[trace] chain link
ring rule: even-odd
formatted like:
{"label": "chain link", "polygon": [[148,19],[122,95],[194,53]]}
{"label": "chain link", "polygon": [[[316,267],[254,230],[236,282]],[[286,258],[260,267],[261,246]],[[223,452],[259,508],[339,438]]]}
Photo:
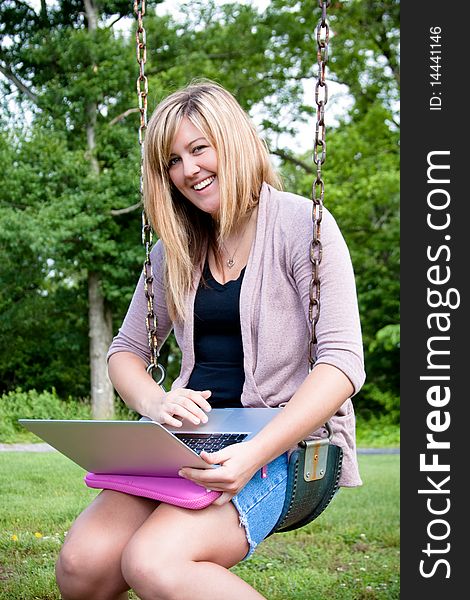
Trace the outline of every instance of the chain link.
{"label": "chain link", "polygon": [[330,4],[330,0],[317,0],[322,12],[316,29],[318,77],[315,89],[315,101],[317,108],[317,116],[316,120],[313,159],[316,166],[316,177],[312,186],[312,219],[313,231],[310,249],[310,259],[312,266],[312,276],[309,289],[309,310],[308,315],[311,328],[311,336],[309,342],[309,364],[311,370],[315,364],[316,327],[320,314],[320,281],[319,270],[323,252],[321,240],[321,227],[325,186],[322,177],[322,167],[326,159],[326,130],[324,118],[325,106],[328,100],[328,87],[325,80],[326,64],[328,59],[329,37],[329,26],[327,20],[327,9]]}
{"label": "chain link", "polygon": [[[140,199],[143,204],[144,158],[144,144],[147,121],[148,80],[145,74],[145,66],[147,57],[146,32],[142,21],[146,11],[146,0],[134,0],[134,10],[137,19],[136,40],[136,54],[139,70],[137,81],[138,104],[140,113],[140,124],[138,132],[138,137],[140,148]],[[153,232],[145,211],[142,209],[142,243],[145,249],[145,258],[143,266],[144,291],[147,302],[147,312],[145,320],[151,357],[150,365],[147,370],[151,374],[156,367],[160,370],[160,379],[158,383],[162,382],[165,376],[163,368],[158,362],[157,317],[154,308],[154,279],[150,255],[153,242]]]}

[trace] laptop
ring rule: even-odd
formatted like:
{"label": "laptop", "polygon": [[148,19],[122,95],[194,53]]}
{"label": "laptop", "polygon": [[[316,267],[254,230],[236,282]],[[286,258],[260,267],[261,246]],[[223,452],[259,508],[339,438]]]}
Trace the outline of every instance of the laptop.
{"label": "laptop", "polygon": [[18,419],[21,424],[68,458],[87,471],[99,474],[111,474],[176,477],[181,467],[208,468],[208,464],[198,455],[202,450],[213,451],[234,443],[248,441],[274,417],[282,409],[270,408],[226,408],[212,410],[208,415],[208,423],[197,426],[185,422],[181,428],[165,426],[147,419],[135,421],[89,420]]}

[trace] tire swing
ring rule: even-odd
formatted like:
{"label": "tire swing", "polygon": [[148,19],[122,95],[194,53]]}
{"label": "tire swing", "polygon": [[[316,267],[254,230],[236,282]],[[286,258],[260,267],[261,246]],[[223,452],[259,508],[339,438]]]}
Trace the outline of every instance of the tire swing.
{"label": "tire swing", "polygon": [[[332,429],[326,422],[327,438],[300,441],[297,447],[291,454],[289,460],[286,497],[280,517],[269,535],[300,528],[317,518],[329,504],[338,489],[343,457],[343,450],[332,443]],[[317,110],[313,159],[316,166],[316,178],[312,186],[312,220],[313,230],[310,248],[310,259],[312,266],[309,299],[309,320],[311,331],[309,342],[309,372],[313,369],[315,361],[316,327],[320,312],[320,286],[319,269],[322,258],[321,227],[324,192],[325,188],[321,170],[326,158],[324,111],[328,98],[328,90],[325,78],[325,69],[328,58],[329,27],[327,20],[327,10],[331,0],[318,0],[322,13],[316,28],[318,75],[315,91]],[[142,240],[145,250],[145,258],[143,267],[144,289],[147,305],[146,326],[151,359],[147,372],[153,376],[159,386],[165,379],[165,369],[158,361],[157,319],[154,309],[153,275],[150,254],[153,238],[151,226],[144,211],[142,215]],[[145,75],[146,49],[146,35],[143,22],[147,0],[134,0],[134,9],[137,19],[136,39],[137,59],[139,66],[139,75],[137,79],[137,87],[140,117],[139,140],[141,151],[140,196],[143,201],[143,176],[144,140],[147,123],[147,109],[148,81]],[[153,371],[158,369],[158,377]]]}

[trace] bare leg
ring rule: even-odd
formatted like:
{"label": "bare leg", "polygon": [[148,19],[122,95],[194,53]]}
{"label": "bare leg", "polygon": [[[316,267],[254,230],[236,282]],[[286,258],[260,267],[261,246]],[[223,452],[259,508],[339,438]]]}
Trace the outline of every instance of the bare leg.
{"label": "bare leg", "polygon": [[63,600],[123,600],[127,598],[129,586],[123,578],[120,566],[123,549],[136,531],[156,508],[159,504],[154,501],[109,490],[105,490],[84,510],[74,523],[67,535],[56,565],[56,578]]}
{"label": "bare leg", "polygon": [[122,572],[125,579],[142,600],[239,600],[263,600],[262,596],[228,569],[243,559],[249,549],[244,528],[239,525],[238,513],[231,502],[222,506],[212,505],[200,511],[183,509],[173,506],[161,504],[136,533],[125,548],[122,558]]}

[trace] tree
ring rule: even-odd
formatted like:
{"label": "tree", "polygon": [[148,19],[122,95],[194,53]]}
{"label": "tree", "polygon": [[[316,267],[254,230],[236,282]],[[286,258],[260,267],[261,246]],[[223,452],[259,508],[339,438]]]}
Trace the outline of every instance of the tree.
{"label": "tree", "polygon": [[[80,170],[75,171],[76,161],[69,163],[70,157],[60,140],[34,134],[31,141],[21,140],[11,134],[0,135],[0,157],[1,161],[0,184],[2,191],[0,206],[0,249],[2,256],[0,267],[0,378],[4,391],[18,387],[45,389],[54,387],[67,398],[71,386],[77,396],[86,397],[89,393],[88,361],[84,360],[87,351],[86,304],[83,300],[83,283],[78,279],[64,278],[42,242],[44,234],[36,216],[38,206],[44,198],[60,195],[64,179],[74,186],[73,174],[78,184]],[[48,158],[50,167],[45,176],[43,156]]]}
{"label": "tree", "polygon": [[[117,223],[110,210],[118,203],[120,189],[109,190],[109,164],[127,160],[127,149],[122,144],[106,145],[113,136],[113,132],[100,130],[110,129],[108,115],[111,108],[118,110],[122,102],[128,107],[130,94],[126,66],[131,64],[128,45],[106,25],[107,17],[123,17],[131,10],[127,2],[119,1],[98,3],[91,0],[63,0],[50,7],[43,1],[38,14],[27,3],[11,0],[2,5],[2,42],[0,69],[7,80],[2,81],[10,94],[15,86],[29,105],[35,125],[42,131],[48,131],[50,137],[61,141],[64,155],[75,162],[59,182],[59,193],[48,195],[36,189],[25,195],[30,209],[34,207],[34,215],[45,254],[64,278],[71,278],[78,283],[86,279],[88,291],[88,314],[90,345],[91,397],[94,417],[110,417],[113,413],[113,390],[106,373],[105,355],[112,338],[112,323],[110,305],[106,296],[105,274],[109,272],[113,263],[119,268],[123,262],[116,247],[115,236],[125,237],[126,223]],[[46,164],[41,156],[37,180],[48,184],[56,179],[54,165]],[[41,137],[36,129],[32,137],[36,144]],[[132,195],[129,176],[126,191]],[[112,276],[106,283],[112,284]],[[125,254],[124,265],[129,257]]]}
{"label": "tree", "polygon": [[[138,126],[134,24],[130,21],[130,33],[117,31],[117,24],[131,17],[131,1],[61,0],[50,6],[43,1],[37,13],[23,0],[6,0],[1,7],[0,83],[5,91],[3,124],[9,132],[2,140],[7,167],[0,175],[6,193],[0,205],[0,242],[9,258],[2,267],[10,283],[9,294],[0,295],[0,304],[15,324],[25,328],[24,315],[17,304],[25,305],[25,291],[33,280],[37,291],[31,291],[31,310],[44,315],[43,340],[58,372],[61,358],[52,349],[67,348],[67,323],[76,334],[75,351],[86,347],[85,332],[104,332],[100,358],[91,350],[90,361],[105,373],[104,351],[125,312],[143,257],[138,232],[140,223]],[[361,400],[363,407],[383,409],[390,396],[395,407],[397,395],[398,261],[398,143],[396,102],[399,88],[398,32],[399,4],[395,1],[347,0],[332,2],[329,11],[331,38],[327,78],[345,84],[354,102],[350,112],[333,128],[327,120],[328,153],[324,173],[327,186],[326,202],[347,238],[356,269],[369,379]],[[314,174],[312,158],[279,145],[280,133],[295,135],[296,128],[308,125],[314,135],[314,99],[305,102],[303,82],[315,79],[317,69],[315,28],[320,15],[317,1],[273,0],[263,12],[248,4],[217,5],[211,0],[185,4],[179,17],[157,16],[148,2],[145,23],[148,47],[146,73],[149,79],[149,112],[163,96],[196,77],[212,77],[233,92],[245,108],[262,118],[261,128],[281,166],[290,190],[309,196]],[[13,371],[30,381],[47,382],[32,366],[37,359],[25,343],[3,363],[9,368],[0,373],[4,386]],[[14,241],[24,228],[28,222],[27,251],[20,252]],[[173,342],[165,349],[171,370],[177,370],[178,358]],[[86,361],[80,362],[80,393],[85,379]],[[37,265],[33,278],[28,279],[28,264]],[[27,107],[32,124],[28,127],[23,113]],[[99,393],[92,392],[92,402],[98,406]],[[71,306],[82,316],[73,321]],[[57,326],[44,313],[46,304]],[[23,357],[28,368],[17,368]],[[63,351],[63,366],[71,358]],[[88,304],[88,316],[79,312]],[[11,304],[8,295],[20,300]],[[16,263],[25,265],[15,273]]]}

